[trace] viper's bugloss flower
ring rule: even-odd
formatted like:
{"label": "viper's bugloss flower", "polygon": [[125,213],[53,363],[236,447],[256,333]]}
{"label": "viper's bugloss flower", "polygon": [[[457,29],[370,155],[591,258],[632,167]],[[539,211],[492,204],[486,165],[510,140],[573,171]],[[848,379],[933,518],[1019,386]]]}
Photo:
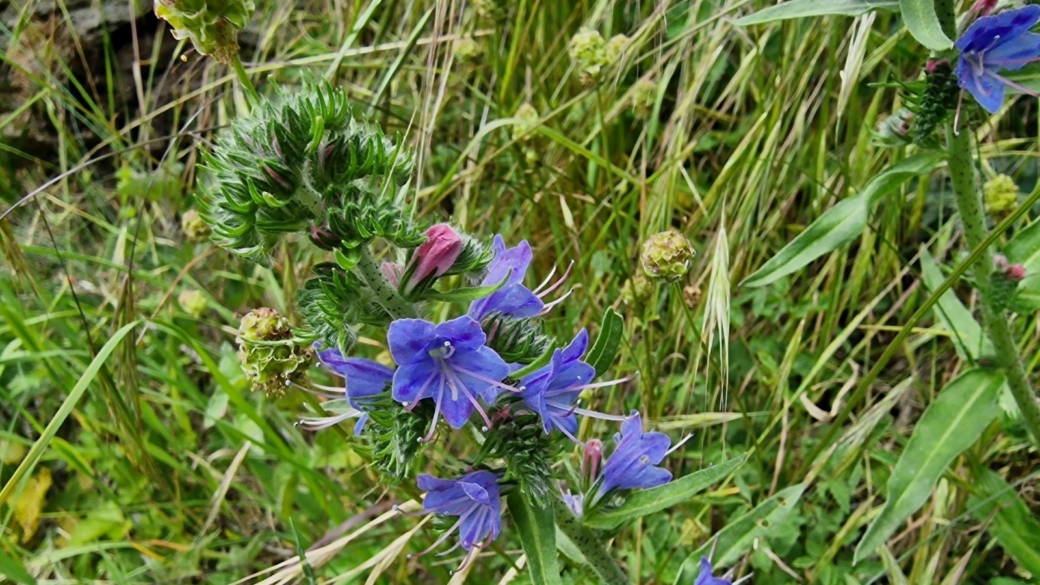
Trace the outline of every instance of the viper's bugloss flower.
{"label": "viper's bugloss flower", "polygon": [[509,368],[499,355],[485,345],[486,337],[479,323],[469,316],[463,316],[437,325],[421,319],[400,319],[391,323],[388,333],[388,343],[391,354],[398,367],[393,378],[393,398],[410,409],[426,397],[434,400],[436,407],[427,440],[432,438],[439,416],[443,415],[451,427],[457,429],[463,426],[475,410],[480,413],[487,427],[491,427],[490,420],[478,401],[493,402],[501,390],[510,388],[501,382],[509,374]]}
{"label": "viper's bugloss flower", "polygon": [[417,248],[414,253],[405,273],[406,278],[403,292],[408,295],[418,287],[428,285],[431,280],[438,278],[449,271],[464,249],[464,242],[461,236],[448,224],[438,224],[429,228],[425,233],[426,241]]}
{"label": "viper's bugloss flower", "polygon": [[1018,9],[1005,11],[996,15],[982,17],[975,21],[956,42],[956,46],[961,52],[956,70],[959,85],[970,92],[980,104],[991,113],[997,112],[1003,103],[1005,88],[1010,87],[1028,93],[1032,92],[1002,76],[1000,72],[1007,70],[1013,71],[1040,59],[1040,34],[1029,32],[1040,20],[1040,6],[1032,5]]}
{"label": "viper's bugloss flower", "polygon": [[[387,391],[392,382],[394,370],[380,363],[367,359],[346,357],[336,348],[316,352],[320,362],[332,371],[345,378],[345,397],[351,407],[362,413],[353,430],[356,435],[361,433],[369,415],[365,412],[371,399]],[[338,416],[341,421],[352,417],[345,413]]]}
{"label": "viper's bugloss flower", "polygon": [[629,489],[650,488],[668,483],[672,477],[671,471],[657,467],[666,455],[670,445],[670,439],[661,432],[643,432],[640,413],[633,411],[632,415],[622,424],[621,433],[615,435],[616,448],[604,464],[595,499],[600,499],[611,491],[619,489]]}
{"label": "viper's bugloss flower", "polygon": [[595,368],[581,360],[589,341],[587,330],[582,329],[567,347],[555,350],[549,364],[522,378],[520,384],[524,403],[541,416],[546,434],[556,428],[573,441],[582,444],[576,437],[578,425],[577,414],[612,420],[626,420],[625,417],[616,417],[577,407],[576,403],[583,390],[617,384],[626,380],[618,380],[595,384],[591,383],[596,374]]}
{"label": "viper's bugloss flower", "polygon": [[525,318],[537,316],[546,307],[541,299],[522,283],[533,257],[531,247],[525,239],[512,248],[506,248],[502,235],[496,235],[493,242],[492,249],[494,255],[487,269],[487,273],[482,282],[482,286],[494,286],[506,281],[497,291],[486,297],[472,302],[469,309],[469,316],[479,321],[492,312],[514,317]]}
{"label": "viper's bugloss flower", "polygon": [[436,548],[458,529],[461,547],[471,553],[467,560],[472,559],[472,551],[482,547],[496,538],[501,531],[502,509],[497,474],[480,469],[456,479],[442,479],[426,474],[420,474],[417,479],[418,487],[426,492],[423,498],[423,510],[437,514],[460,517],[458,521],[437,540],[428,550]]}
{"label": "viper's bugloss flower", "polygon": [[[713,574],[713,568],[710,560],[706,557],[702,557],[700,561],[701,570],[693,585],[735,585],[731,579],[732,575],[728,572],[721,577],[715,577]],[[737,582],[745,581],[746,577]]]}

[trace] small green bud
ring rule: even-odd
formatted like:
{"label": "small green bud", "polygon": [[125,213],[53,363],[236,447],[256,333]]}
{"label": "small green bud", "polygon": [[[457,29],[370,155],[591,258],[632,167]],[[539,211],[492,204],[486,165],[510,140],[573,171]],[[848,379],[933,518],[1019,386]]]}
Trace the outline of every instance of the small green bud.
{"label": "small green bud", "polygon": [[467,37],[456,40],[454,43],[454,49],[456,57],[463,61],[470,61],[481,53],[481,47],[475,40],[470,37]]}
{"label": "small green bud", "polygon": [[210,232],[209,226],[195,209],[189,209],[181,216],[181,226],[182,230],[187,237],[188,241],[197,242],[205,240],[208,236]]}
{"label": "small green bud", "polygon": [[611,66],[616,65],[625,51],[629,47],[630,39],[625,35],[619,34],[612,37],[606,44],[604,48],[604,57],[605,65]]}
{"label": "small green bud", "polygon": [[203,315],[207,308],[208,302],[206,298],[201,291],[195,290],[185,290],[180,293],[178,297],[178,303],[182,310],[194,317],[199,317]]}
{"label": "small green bud", "polygon": [[514,139],[526,140],[530,137],[529,133],[538,125],[539,119],[539,114],[535,108],[529,103],[523,103],[517,110],[513,116],[519,121],[512,128],[512,134]]}
{"label": "small green bud", "polygon": [[983,187],[985,207],[988,212],[994,215],[1002,215],[1014,209],[1017,205],[1020,192],[1018,186],[1012,178],[1006,175],[1000,174],[989,180],[984,183]]}
{"label": "small green bud", "polygon": [[251,0],[154,0],[154,11],[157,17],[167,21],[173,29],[173,36],[179,40],[189,38],[195,48],[200,54],[213,56],[219,62],[229,65],[238,53],[237,32],[245,27],[255,10],[255,3]]}
{"label": "small green bud", "polygon": [[651,114],[655,105],[658,93],[658,85],[656,81],[648,78],[638,80],[633,88],[632,97],[632,105],[638,115],[643,116],[647,116]]}
{"label": "small green bud", "polygon": [[652,290],[652,284],[642,273],[635,274],[625,282],[620,293],[622,299],[626,304],[633,305],[638,304],[648,297]]}
{"label": "small green bud", "polygon": [[685,236],[676,230],[668,230],[651,236],[644,244],[641,260],[644,271],[649,278],[670,281],[676,281],[685,276],[689,269],[690,263],[695,254],[693,247]]}
{"label": "small green bud", "polygon": [[911,125],[915,115],[909,109],[903,108],[881,120],[878,124],[875,136],[875,140],[878,145],[886,147],[894,148],[906,145],[913,142],[911,134]]}
{"label": "small green bud", "polygon": [[312,357],[310,349],[295,343],[293,332],[288,320],[271,308],[259,308],[250,312],[241,319],[237,340],[239,346],[238,357],[246,377],[251,383],[253,390],[261,390],[272,397],[281,397],[287,387],[302,380]]}

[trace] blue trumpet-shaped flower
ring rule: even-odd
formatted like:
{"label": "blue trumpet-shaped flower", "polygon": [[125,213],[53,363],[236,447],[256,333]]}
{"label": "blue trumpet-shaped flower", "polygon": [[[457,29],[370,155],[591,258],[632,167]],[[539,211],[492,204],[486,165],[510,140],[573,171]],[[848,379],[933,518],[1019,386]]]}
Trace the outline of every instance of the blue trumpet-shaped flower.
{"label": "blue trumpet-shaped flower", "polygon": [[418,479],[418,486],[426,492],[423,499],[423,509],[437,514],[460,517],[455,525],[447,531],[430,548],[431,550],[443,542],[457,528],[459,533],[461,546],[468,551],[478,548],[496,538],[501,530],[502,510],[497,474],[488,471],[480,470],[452,480],[440,479],[427,474],[419,474]]}
{"label": "blue trumpet-shaped flower", "polygon": [[1018,9],[1005,11],[993,16],[987,16],[977,19],[956,42],[956,46],[961,52],[956,70],[959,85],[970,92],[987,111],[994,113],[1000,109],[1004,99],[1005,87],[1011,87],[1029,93],[1033,93],[1003,76],[999,72],[1006,70],[1017,70],[1029,63],[1040,60],[1040,34],[1029,32],[1040,20],[1040,6],[1032,5]]}
{"label": "blue trumpet-shaped flower", "polygon": [[[371,399],[385,392],[392,381],[394,370],[386,366],[370,360],[359,358],[345,358],[337,348],[317,352],[318,359],[333,372],[345,378],[345,391],[346,399],[350,406],[362,413],[354,429],[355,434],[360,434],[369,417],[365,412]],[[343,418],[350,416],[346,414],[339,417]]]}
{"label": "blue trumpet-shaped flower", "polygon": [[524,402],[530,408],[541,416],[546,434],[555,428],[576,442],[580,442],[576,437],[578,422],[577,413],[610,420],[626,420],[625,418],[602,414],[577,407],[576,403],[581,393],[586,389],[616,384],[625,380],[618,380],[596,384],[590,383],[596,374],[595,368],[580,360],[587,348],[589,339],[587,331],[583,328],[567,347],[555,350],[549,364],[522,378],[520,385]]}
{"label": "blue trumpet-shaped flower", "polygon": [[701,570],[693,585],[733,585],[733,582],[725,575],[722,577],[715,577],[713,574],[713,568],[710,560],[706,557],[702,557],[700,561]]}
{"label": "blue trumpet-shaped flower", "polygon": [[490,420],[478,401],[493,402],[501,390],[509,387],[500,382],[509,374],[509,367],[494,351],[484,345],[486,337],[479,323],[469,316],[464,316],[437,325],[421,319],[400,319],[391,323],[388,333],[388,343],[391,354],[398,367],[393,377],[392,390],[393,398],[411,408],[425,398],[433,398],[436,407],[428,439],[432,436],[441,413],[451,427],[458,429],[463,426],[475,410],[481,414],[487,426],[491,426]]}
{"label": "blue trumpet-shaped flower", "polygon": [[470,306],[468,314],[478,320],[491,313],[498,313],[503,315],[521,318],[535,317],[543,310],[544,304],[538,296],[524,285],[523,281],[533,256],[530,246],[526,240],[512,248],[506,248],[502,235],[496,235],[493,241],[492,248],[494,255],[481,286],[494,286],[506,281],[497,291],[484,298],[473,301]]}
{"label": "blue trumpet-shaped flower", "polygon": [[627,489],[650,488],[668,483],[672,477],[671,471],[655,466],[661,463],[670,446],[670,439],[661,432],[643,432],[640,414],[634,411],[630,417],[622,424],[621,433],[615,435],[616,448],[604,464],[596,496],[597,500],[615,489]]}

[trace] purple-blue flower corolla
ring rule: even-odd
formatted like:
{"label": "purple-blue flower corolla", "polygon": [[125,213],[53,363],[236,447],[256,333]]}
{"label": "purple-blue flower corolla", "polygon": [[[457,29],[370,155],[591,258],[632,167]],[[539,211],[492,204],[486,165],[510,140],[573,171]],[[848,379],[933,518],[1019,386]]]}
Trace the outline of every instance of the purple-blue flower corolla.
{"label": "purple-blue flower corolla", "polygon": [[[521,318],[535,317],[544,311],[545,306],[540,296],[526,287],[523,281],[533,257],[531,247],[525,239],[513,248],[506,248],[504,240],[501,235],[495,235],[492,246],[494,256],[487,269],[487,273],[481,283],[482,286],[494,286],[504,282],[499,289],[487,297],[473,301],[470,306],[468,314],[478,320],[492,313]],[[546,294],[552,290],[545,290],[542,295]]]}
{"label": "purple-blue flower corolla", "polygon": [[541,416],[546,433],[556,428],[573,441],[580,444],[576,436],[578,424],[576,413],[611,420],[626,420],[626,417],[615,417],[577,407],[575,403],[585,389],[614,385],[627,380],[623,379],[595,384],[590,383],[596,374],[595,369],[581,360],[589,341],[587,330],[582,329],[567,347],[555,350],[549,364],[522,378],[520,384],[524,403]]}
{"label": "purple-blue flower corolla", "polygon": [[614,436],[616,447],[604,465],[595,497],[596,501],[615,489],[634,489],[655,487],[669,482],[672,477],[671,472],[658,466],[669,450],[670,440],[665,434],[657,432],[643,432],[639,412],[633,411],[632,415],[622,424],[621,433]]}
{"label": "purple-blue flower corolla", "polygon": [[457,529],[461,540],[455,546],[460,546],[471,553],[467,557],[466,563],[473,557],[473,552],[496,538],[501,531],[502,509],[497,475],[489,471],[479,470],[451,480],[437,478],[427,474],[419,474],[418,479],[418,486],[426,492],[423,499],[423,510],[439,514],[459,517],[458,521],[437,540],[428,550],[432,550],[441,544]]}
{"label": "purple-blue flower corolla", "polygon": [[[394,370],[377,362],[360,358],[345,358],[337,348],[317,352],[318,360],[333,372],[345,378],[345,399],[351,409],[331,417],[305,418],[300,423],[307,428],[314,430],[322,429],[355,417],[359,418],[354,428],[355,434],[360,434],[369,417],[366,412],[370,399],[385,392],[391,383]],[[331,401],[325,404],[333,406],[336,401]],[[323,389],[338,390],[330,388],[322,387]]]}
{"label": "purple-blue flower corolla", "polygon": [[980,104],[991,113],[997,112],[1003,103],[1006,86],[1029,94],[1033,92],[1009,80],[999,73],[1005,70],[1017,70],[1029,63],[1040,60],[1040,34],[1029,32],[1040,20],[1040,6],[1032,5],[1018,9],[1005,11],[993,16],[985,16],[976,20],[956,42],[956,46],[961,52],[956,70],[959,85],[970,92]]}
{"label": "purple-blue flower corolla", "polygon": [[693,585],[737,585],[750,579],[751,575],[747,575],[736,582],[732,581],[732,569],[726,573],[721,577],[715,577],[713,574],[713,568],[710,560],[706,557],[702,557],[700,561],[700,572]]}
{"label": "purple-blue flower corolla", "polygon": [[431,439],[441,414],[453,429],[461,428],[476,409],[490,429],[491,422],[477,399],[492,403],[502,389],[512,389],[501,382],[509,374],[509,367],[496,352],[485,346],[486,337],[479,323],[469,316],[463,316],[437,325],[421,319],[401,319],[391,322],[388,333],[388,343],[391,354],[398,367],[393,377],[392,397],[410,409],[423,399],[430,398],[436,403],[433,421],[426,440]]}

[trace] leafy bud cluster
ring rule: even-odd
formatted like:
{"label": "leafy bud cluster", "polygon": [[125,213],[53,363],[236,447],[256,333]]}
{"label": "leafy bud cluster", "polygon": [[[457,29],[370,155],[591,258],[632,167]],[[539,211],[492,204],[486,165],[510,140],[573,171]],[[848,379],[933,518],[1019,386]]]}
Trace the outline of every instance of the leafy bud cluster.
{"label": "leafy bud cluster", "polygon": [[255,3],[251,0],[155,0],[155,15],[168,22],[173,30],[173,36],[178,39],[190,39],[194,47],[200,54],[213,56],[218,61],[228,65],[238,53],[237,33],[245,27],[255,10]]}

